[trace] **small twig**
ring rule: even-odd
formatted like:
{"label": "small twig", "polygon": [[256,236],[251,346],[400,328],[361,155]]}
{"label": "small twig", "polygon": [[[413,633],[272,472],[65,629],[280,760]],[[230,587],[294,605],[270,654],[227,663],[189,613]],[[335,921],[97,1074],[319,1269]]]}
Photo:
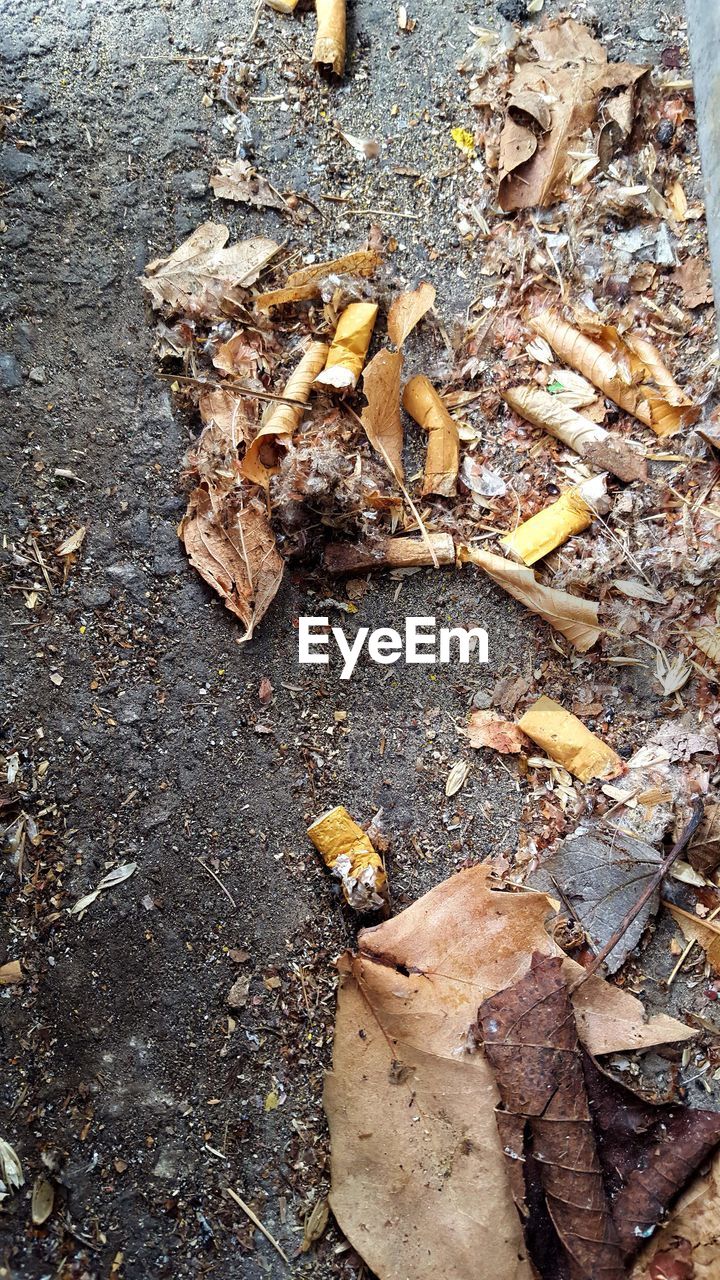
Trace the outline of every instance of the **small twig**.
{"label": "small twig", "polygon": [[612,952],[663,880],[674,863],[690,842],[702,820],[704,809],[702,801],[697,797],[694,802],[692,815],[681,835],[638,899],[626,914],[624,918],[587,969],[570,990],[575,990],[598,970],[607,957]]}
{"label": "small twig", "polygon": [[287,404],[293,406],[307,408],[307,403],[298,400],[279,395],[248,388],[236,382],[230,377],[222,380],[202,379],[184,375],[160,374],[161,379],[173,382],[191,383],[203,388],[222,389],[229,387],[242,398],[257,399]]}
{"label": "small twig", "polygon": [[226,1192],[248,1217],[253,1224],[265,1237],[283,1260],[287,1266],[290,1266],[290,1261],[280,1245],[270,1232],[263,1224],[246,1202],[232,1188],[227,1187]]}
{"label": "small twig", "polygon": [[218,876],[201,858],[197,857],[196,860],[217,883],[223,892],[228,898],[237,911],[237,903],[230,892],[223,883]]}

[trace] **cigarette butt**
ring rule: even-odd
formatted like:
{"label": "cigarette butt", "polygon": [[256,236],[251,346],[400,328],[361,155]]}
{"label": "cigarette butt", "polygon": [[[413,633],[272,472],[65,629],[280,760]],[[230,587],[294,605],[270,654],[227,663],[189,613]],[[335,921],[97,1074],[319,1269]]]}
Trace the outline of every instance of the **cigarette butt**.
{"label": "cigarette butt", "polygon": [[617,754],[595,735],[575,716],[549,697],[543,695],[518,721],[520,729],[554,760],[585,783],[594,778],[611,779],[618,776],[624,769],[623,761]]}
{"label": "cigarette butt", "polygon": [[605,496],[605,477],[594,477],[591,481],[568,491],[557,500],[520,525],[512,532],[501,539],[501,543],[512,556],[529,566],[545,556],[564,543],[573,535],[581,532],[591,524],[597,511],[597,504]]}
{"label": "cigarette butt", "polygon": [[313,62],[320,67],[330,67],[335,75],[341,76],[344,70],[346,51],[346,0],[316,0],[317,32],[313,52]]}
{"label": "cigarette butt", "polygon": [[352,818],[344,806],[338,805],[315,820],[307,830],[307,835],[323,858],[325,865],[341,881],[344,895],[349,905],[360,911],[374,910],[383,906],[387,880],[380,856],[374,848],[367,834]]}
{"label": "cigarette butt", "polygon": [[358,544],[347,542],[327,544],[324,555],[324,567],[331,575],[338,576],[346,574],[367,572],[376,568],[405,568],[430,566],[434,564],[430,547],[434,551],[439,565],[453,565],[455,561],[455,547],[451,535],[444,533],[428,533],[427,539],[412,537],[385,538],[376,543]]}
{"label": "cigarette butt", "polygon": [[378,309],[377,303],[351,303],[343,312],[339,319],[324,369],[316,378],[316,382],[340,389],[354,389],[364,365]]}
{"label": "cigarette butt", "polygon": [[287,382],[284,392],[286,399],[302,402],[295,405],[283,403],[276,404],[245,454],[241,467],[242,474],[253,482],[267,487],[271,476],[278,470],[282,453],[291,445],[293,436],[301,422],[314,379],[324,366],[328,353],[328,348],[324,343],[316,342],[311,344]]}
{"label": "cigarette butt", "polygon": [[601,470],[610,472],[624,482],[647,479],[647,469],[644,457],[638,446],[618,435],[614,435],[598,424],[562,403],[559,399],[538,387],[529,384],[506,389],[502,397],[514,411],[534,425],[542,428]]}
{"label": "cigarette butt", "polygon": [[409,380],[403,392],[403,407],[418,424],[428,432],[428,441],[422,495],[455,496],[459,461],[459,439],[457,426],[430,382],[424,375],[418,375]]}

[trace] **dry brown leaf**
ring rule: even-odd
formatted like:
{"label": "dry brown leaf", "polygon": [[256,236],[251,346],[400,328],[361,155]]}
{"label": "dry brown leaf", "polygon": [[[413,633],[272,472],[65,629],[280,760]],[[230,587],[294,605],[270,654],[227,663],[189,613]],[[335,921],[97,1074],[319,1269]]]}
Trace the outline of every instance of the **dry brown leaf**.
{"label": "dry brown leaf", "polygon": [[242,399],[227,387],[218,387],[201,393],[199,400],[199,410],[201,419],[206,427],[214,426],[230,443],[235,450],[247,437],[248,423],[244,412]]}
{"label": "dry brown leaf", "polygon": [[468,722],[466,733],[469,745],[474,748],[487,748],[503,754],[517,754],[529,748],[529,741],[515,723],[503,719],[495,712],[488,710],[476,710],[471,712]]}
{"label": "dry brown leaf", "polygon": [[531,327],[548,341],[558,356],[586,377],[622,408],[653,429],[657,435],[664,436],[696,423],[700,410],[676,384],[657,351],[651,344],[630,335],[621,336],[613,326],[592,323],[584,325],[583,331],[572,327],[556,311],[544,310],[530,320]]}
{"label": "dry brown leaf", "polygon": [[191,492],[187,509],[178,530],[191,562],[203,578],[224,600],[227,608],[241,620],[245,628],[242,640],[249,640],[270,605],[280,585],[284,567],[263,505],[250,501],[237,491],[227,494],[216,502],[205,484],[200,484]]}
{"label": "dry brown leaf", "polygon": [[720,923],[716,920],[704,920],[681,908],[669,901],[663,900],[663,905],[669,912],[680,928],[687,942],[697,942],[705,952],[708,962],[716,973],[720,973]]}
{"label": "dry brown leaf", "polygon": [[[489,889],[489,868],[477,865],[450,878],[396,917],[359,935],[359,955],[342,957],[332,1072],[326,1080],[325,1105],[331,1130],[331,1206],[342,1230],[380,1280],[479,1280],[531,1280],[532,1275],[509,1187],[494,1111],[498,1098],[492,1072],[484,1056],[468,1047],[468,1032],[482,1000],[526,974],[532,951],[562,955],[543,927],[552,907],[545,895],[501,893]],[[669,1018],[646,1020],[639,1001],[593,976],[576,989],[574,1006],[580,1037],[595,1054],[690,1038],[694,1032]],[[581,967],[566,959],[563,970],[570,980],[583,974]]]}
{"label": "dry brown leaf", "polygon": [[242,300],[242,292],[253,284],[264,267],[278,251],[279,246],[271,240],[257,236],[228,247],[229,230],[224,225],[206,222],[198,227],[189,238],[168,256],[154,260],[146,266],[142,284],[150,295],[154,308],[166,307],[187,316],[213,317],[221,315]]}
{"label": "dry brown leaf", "polygon": [[654,1234],[651,1242],[633,1267],[630,1280],[717,1280],[718,1248],[720,1240],[720,1154],[716,1154],[709,1175],[697,1179],[680,1198],[662,1228]]}
{"label": "dry brown leaf", "polygon": [[402,456],[403,442],[403,430],[400,412],[400,382],[403,358],[401,352],[392,352],[384,348],[376,354],[366,368],[363,377],[363,392],[368,403],[361,415],[362,425],[373,448],[384,458],[396,479],[402,484],[404,477]]}
{"label": "dry brown leaf", "polygon": [[323,342],[313,342],[307,349],[287,382],[283,393],[287,400],[295,400],[297,404],[277,403],[271,408],[265,421],[249,447],[241,464],[241,473],[252,482],[267,487],[272,476],[279,468],[283,454],[291,447],[294,433],[301,423],[312,385],[319,372],[324,368],[328,353],[328,347]]}
{"label": "dry brown leaf", "polygon": [[709,264],[703,256],[687,257],[674,272],[670,279],[681,288],[682,300],[685,307],[692,310],[713,303],[713,288]]}
{"label": "dry brown leaf", "polygon": [[602,633],[598,620],[598,607],[596,603],[544,585],[537,579],[533,570],[497,555],[470,546],[458,546],[458,559],[460,563],[472,563],[483,569],[494,581],[532,612],[543,618],[547,623],[562,634],[579,652],[585,652],[594,646]]}
{"label": "dry brown leaf", "polygon": [[321,68],[330,69],[337,77],[343,74],[346,52],[346,0],[316,0],[317,32],[312,55],[314,63]]}
{"label": "dry brown leaf", "polygon": [[611,779],[625,771],[623,761],[610,747],[588,729],[578,718],[552,699],[543,694],[519,720],[519,727],[554,760],[582,781],[587,782],[594,778]]}
{"label": "dry brown leaf", "polygon": [[695,870],[705,876],[709,876],[720,864],[720,803],[708,803],[705,807],[702,821],[688,851],[688,861]]}
{"label": "dry brown leaf", "polygon": [[80,526],[62,542],[59,546],[55,548],[55,554],[61,557],[74,557],[84,541],[87,530],[87,526]]}
{"label": "dry brown leaf", "polygon": [[506,211],[548,204],[559,198],[576,160],[570,155],[582,136],[596,121],[600,99],[605,90],[623,90],[628,93],[647,69],[626,63],[609,63],[603,46],[593,38],[589,30],[570,18],[535,34],[528,40],[536,56],[517,60],[510,88],[506,120],[500,139],[499,188],[500,205]]}
{"label": "dry brown leaf", "polygon": [[210,184],[217,197],[248,204],[261,208],[269,207],[289,211],[287,203],[281,194],[244,158],[233,161],[223,160],[218,163],[219,172],[210,179]]}
{"label": "dry brown leaf", "polygon": [[614,435],[562,402],[561,395],[552,395],[536,386],[529,385],[510,388],[503,393],[503,398],[512,409],[534,425],[544,429],[601,470],[607,470],[625,482],[647,479],[647,466],[640,449],[619,435]]}
{"label": "dry brown leaf", "polygon": [[254,299],[256,307],[264,311],[289,303],[320,298],[323,282],[330,277],[342,276],[357,277],[370,277],[375,274],[382,261],[381,255],[374,250],[357,250],[341,258],[313,264],[299,269],[288,276],[284,287],[258,295]]}
{"label": "dry brown leaf", "polygon": [[425,375],[416,375],[405,385],[402,401],[404,408],[422,428],[429,432],[423,483],[423,495],[434,494],[442,496],[455,496],[459,463],[459,438],[457,425],[448,412],[441,398]]}
{"label": "dry brown leaf", "polygon": [[387,320],[387,328],[390,341],[398,347],[402,346],[409,335],[421,319],[434,305],[436,294],[435,287],[431,283],[422,282],[413,290],[401,294],[394,299],[389,310]]}

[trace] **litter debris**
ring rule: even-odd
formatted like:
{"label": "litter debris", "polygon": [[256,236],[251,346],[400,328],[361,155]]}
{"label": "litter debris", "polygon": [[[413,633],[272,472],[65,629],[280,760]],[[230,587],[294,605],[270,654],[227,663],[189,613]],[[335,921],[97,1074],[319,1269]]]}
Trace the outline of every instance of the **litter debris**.
{"label": "litter debris", "polygon": [[622,335],[612,326],[586,320],[581,329],[574,328],[553,311],[545,309],[530,319],[530,326],[544,337],[559,357],[587,378],[622,408],[653,429],[658,436],[673,434],[684,427],[692,426],[698,419],[700,410],[675,382],[663,362],[659,352],[647,341],[631,334]]}
{"label": "litter debris", "polygon": [[295,271],[288,276],[284,287],[257,295],[254,299],[254,305],[261,311],[269,311],[275,307],[295,302],[315,299],[321,296],[323,282],[332,278],[345,276],[370,277],[375,274],[382,261],[381,255],[373,250],[358,250],[339,259],[313,264]]}
{"label": "litter debris", "polygon": [[566,492],[554,503],[540,511],[501,539],[501,544],[511,556],[529,566],[549,554],[572,536],[589,527],[598,511],[607,511],[606,476],[599,475]]}
{"label": "litter debris", "polygon": [[385,906],[387,879],[381,858],[373,846],[367,834],[351,817],[347,810],[340,805],[326,812],[313,822],[306,832],[322,857],[326,865],[341,882],[346,901],[357,910],[363,912],[375,911]]}
{"label": "litter debris", "polygon": [[427,538],[405,537],[387,537],[375,540],[365,546],[348,542],[326,544],[323,563],[329,573],[336,576],[363,573],[370,570],[383,568],[398,570],[422,567],[455,565],[456,556],[455,546],[451,535],[443,533],[428,533]]}
{"label": "litter debris", "polygon": [[308,347],[287,383],[283,394],[285,401],[294,403],[279,403],[272,407],[266,421],[260,428],[246,452],[241,467],[242,474],[256,484],[267,486],[271,475],[279,469],[281,454],[292,446],[294,433],[300,425],[314,380],[324,368],[328,357],[328,348],[324,343],[314,342]]}
{"label": "litter debris", "polygon": [[322,69],[331,70],[337,76],[341,76],[344,70],[346,53],[346,0],[315,0],[317,23],[317,32],[313,49],[313,62]]}
{"label": "litter debris", "polygon": [[624,482],[630,483],[635,480],[647,481],[647,464],[640,448],[620,436],[614,435],[601,426],[577,412],[557,395],[553,395],[535,386],[518,386],[506,390],[502,396],[512,409],[534,425],[541,427],[577,453],[591,465],[607,470]]}
{"label": "litter debris", "polygon": [[448,412],[441,398],[425,375],[417,375],[408,381],[404,389],[402,401],[404,408],[421,427],[428,432],[428,440],[422,492],[423,496],[433,494],[444,496],[455,496],[459,462],[459,441],[457,425]]}
{"label": "litter debris", "polygon": [[20,960],[11,960],[0,965],[0,986],[13,985],[19,984],[25,981],[25,977]]}
{"label": "litter debris", "polygon": [[34,1225],[41,1226],[50,1218],[54,1207],[55,1193],[54,1187],[50,1180],[41,1174],[34,1182],[31,1205],[31,1214]]}
{"label": "litter debris", "polygon": [[625,767],[621,758],[581,722],[578,718],[552,699],[543,694],[522,717],[518,723],[523,732],[551,757],[584,783],[594,778],[611,779],[620,775]]}
{"label": "litter debris", "polygon": [[533,570],[494,554],[473,547],[460,545],[457,552],[459,564],[471,563],[483,569],[495,582],[532,612],[541,617],[581,652],[586,652],[596,644],[602,633],[598,620],[598,607],[595,603],[545,585],[538,580]]}
{"label": "litter debris", "polygon": [[328,354],[325,369],[317,375],[315,382],[346,391],[355,387],[363,368],[378,310],[377,303],[352,303],[342,312]]}

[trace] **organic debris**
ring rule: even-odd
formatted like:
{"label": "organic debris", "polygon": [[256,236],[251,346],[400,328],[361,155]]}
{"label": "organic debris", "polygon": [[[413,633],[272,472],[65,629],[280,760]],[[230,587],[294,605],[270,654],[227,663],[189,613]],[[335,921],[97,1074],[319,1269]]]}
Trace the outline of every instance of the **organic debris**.
{"label": "organic debris", "polygon": [[465,732],[470,746],[477,749],[486,748],[505,754],[518,754],[528,748],[529,741],[515,723],[504,720],[494,711],[480,709],[471,712]]}
{"label": "organic debris", "polygon": [[222,161],[219,165],[219,172],[209,180],[216,197],[249,204],[261,208],[274,208],[289,212],[289,207],[284,197],[245,159],[239,159],[235,161]]}
{"label": "organic debris", "polygon": [[[508,90],[506,119],[499,145],[499,204],[506,211],[551,204],[563,195],[567,181],[576,186],[601,163],[596,150],[586,149],[585,136],[598,119],[601,99],[605,96],[604,109],[611,120],[623,120],[622,135],[629,136],[634,108],[634,87],[647,68],[608,61],[606,51],[585,27],[569,18],[563,22],[531,35],[524,49],[516,55],[515,72]],[[535,57],[525,56],[532,48]]]}
{"label": "organic debris", "polygon": [[[550,957],[562,955],[544,927],[554,909],[544,894],[498,892],[490,888],[487,867],[477,866],[449,878],[393,919],[360,934],[357,955],[346,954],[339,962],[341,976],[332,1069],[325,1086],[325,1105],[331,1132],[331,1207],[340,1226],[380,1280],[433,1280],[439,1276],[462,1280],[478,1275],[478,1258],[482,1256],[484,1273],[500,1280],[530,1280],[531,1274],[495,1117],[497,1094],[491,1065],[469,1036],[481,1001],[520,980],[529,970],[533,951]],[[599,1054],[686,1038],[691,1032],[667,1017],[646,1021],[639,1001],[594,976],[578,987],[573,998],[579,1036],[590,1053]],[[564,959],[562,972],[571,983],[584,973],[579,965]],[[463,1213],[458,1230],[458,1204],[472,1204],[472,1213]]]}
{"label": "organic debris", "polygon": [[627,1264],[663,1217],[667,1207],[720,1140],[720,1114],[677,1107],[652,1107],[605,1077],[588,1056],[581,1053],[568,984],[561,959],[535,953],[525,977],[483,1002],[478,1017],[480,1039],[496,1079],[502,1104],[497,1111],[498,1130],[509,1167],[508,1175],[532,1260],[543,1278],[551,1280],[566,1274],[582,1280],[594,1280],[598,1275],[624,1280]]}

